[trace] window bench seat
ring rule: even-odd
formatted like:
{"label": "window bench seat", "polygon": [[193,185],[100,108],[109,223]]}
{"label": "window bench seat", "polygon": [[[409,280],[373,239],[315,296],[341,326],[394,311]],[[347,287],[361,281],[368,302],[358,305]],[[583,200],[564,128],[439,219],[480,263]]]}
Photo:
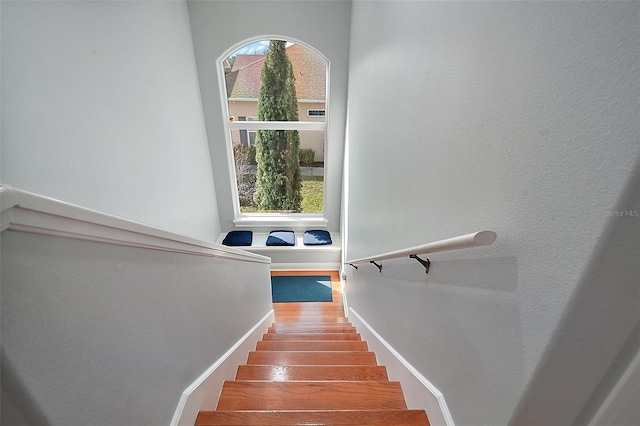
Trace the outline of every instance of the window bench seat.
{"label": "window bench seat", "polygon": [[[332,243],[331,245],[324,245],[304,246],[303,239],[304,232],[295,231],[295,246],[267,246],[266,242],[269,232],[253,232],[253,238],[251,246],[236,246],[235,248],[270,257],[272,260],[272,265],[271,269],[275,270],[279,269],[308,270],[335,270],[340,268],[341,256],[341,239],[339,233],[330,232]],[[216,242],[221,244],[227,233],[221,233]]]}

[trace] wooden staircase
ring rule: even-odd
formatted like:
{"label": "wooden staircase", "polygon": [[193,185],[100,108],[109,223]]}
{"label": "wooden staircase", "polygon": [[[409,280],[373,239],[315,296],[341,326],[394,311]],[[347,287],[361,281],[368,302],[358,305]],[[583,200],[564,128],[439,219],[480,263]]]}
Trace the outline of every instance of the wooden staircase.
{"label": "wooden staircase", "polygon": [[[215,411],[199,412],[195,426],[227,425],[429,425],[425,410],[407,410],[400,383],[388,380],[385,367],[377,365],[376,358],[344,315],[338,273],[332,272],[333,302],[307,303],[274,303],[275,321],[248,357],[247,363],[238,367],[235,380],[225,382]],[[316,272],[311,275],[328,275]]]}

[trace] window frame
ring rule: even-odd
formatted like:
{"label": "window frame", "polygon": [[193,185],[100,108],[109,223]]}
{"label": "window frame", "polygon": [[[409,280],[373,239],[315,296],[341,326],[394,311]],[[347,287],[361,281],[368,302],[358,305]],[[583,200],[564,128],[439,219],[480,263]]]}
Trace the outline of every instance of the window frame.
{"label": "window frame", "polygon": [[[328,197],[327,172],[328,131],[329,125],[328,117],[330,86],[330,60],[319,51],[306,43],[288,36],[274,35],[263,35],[254,37],[240,42],[229,48],[217,61],[218,76],[223,124],[231,189],[231,193],[234,215],[234,224],[238,227],[262,227],[287,226],[295,229],[314,226],[313,227],[327,228],[326,204]],[[325,63],[326,69],[325,76],[326,80],[324,108],[325,114],[322,121],[300,121],[294,122],[266,121],[239,121],[230,115],[225,75],[224,61],[233,53],[244,46],[254,42],[264,40],[285,40],[300,45],[314,53]],[[236,178],[236,171],[234,159],[232,134],[233,130],[252,132],[259,130],[279,130],[324,131],[324,204],[322,213],[241,213]]]}

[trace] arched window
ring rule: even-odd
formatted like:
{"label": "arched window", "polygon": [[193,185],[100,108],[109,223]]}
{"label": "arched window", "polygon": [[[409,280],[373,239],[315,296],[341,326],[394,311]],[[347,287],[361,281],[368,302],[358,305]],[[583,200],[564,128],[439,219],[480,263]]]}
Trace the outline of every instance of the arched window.
{"label": "arched window", "polygon": [[328,96],[328,61],[317,52],[297,41],[272,38],[251,41],[231,49],[220,61],[220,83],[224,92],[223,110],[230,161],[232,163],[236,218],[255,218],[263,216],[284,215],[303,217],[323,216],[325,195],[324,174]]}

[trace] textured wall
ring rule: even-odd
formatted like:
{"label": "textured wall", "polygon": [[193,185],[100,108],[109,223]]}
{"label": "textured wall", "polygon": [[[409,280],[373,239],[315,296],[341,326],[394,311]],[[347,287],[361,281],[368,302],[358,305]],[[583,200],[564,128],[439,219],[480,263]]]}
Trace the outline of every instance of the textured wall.
{"label": "textured wall", "polygon": [[16,187],[206,240],[215,240],[220,231],[215,194],[186,3],[181,1],[155,2],[50,1],[32,2],[2,1],[2,157],[0,181]]}
{"label": "textured wall", "polygon": [[428,277],[414,260],[386,261],[381,275],[374,266],[347,269],[349,304],[444,394],[457,424],[570,424],[606,392],[607,374],[628,345],[639,319],[639,180],[639,11],[637,3],[443,2],[353,2],[350,53],[349,96],[347,258],[358,258],[485,229],[497,231],[499,240],[491,247],[430,255],[433,265]]}
{"label": "textured wall", "polygon": [[2,425],[169,425],[182,392],[271,310],[269,264],[231,261],[9,231],[2,232],[2,298],[1,302],[2,324]]}

